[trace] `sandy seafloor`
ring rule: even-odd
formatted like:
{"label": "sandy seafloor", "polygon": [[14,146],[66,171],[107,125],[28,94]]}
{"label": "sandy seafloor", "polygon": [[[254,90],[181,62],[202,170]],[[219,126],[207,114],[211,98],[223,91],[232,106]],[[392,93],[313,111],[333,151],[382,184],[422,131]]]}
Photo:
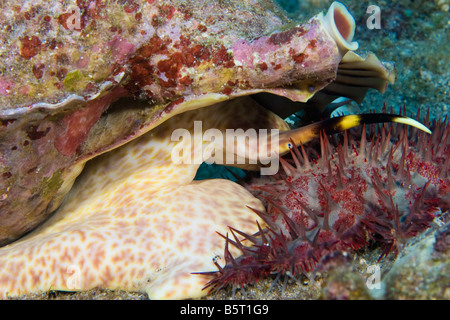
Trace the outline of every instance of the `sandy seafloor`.
{"label": "sandy seafloor", "polygon": [[[347,6],[357,22],[355,40],[359,42],[360,52],[366,50],[373,51],[381,60],[394,61],[397,79],[394,85],[390,85],[387,92],[383,95],[374,90],[369,92],[361,106],[353,105],[362,111],[375,110],[380,111],[384,103],[395,110],[402,106],[406,106],[407,112],[415,114],[419,108],[424,112],[429,109],[432,118],[441,119],[449,114],[450,50],[450,41],[449,30],[450,26],[449,1],[438,0],[434,1],[364,1],[348,0],[342,2]],[[325,272],[315,272],[294,279],[281,277],[268,293],[275,278],[270,278],[240,290],[227,289],[213,295],[209,295],[204,299],[403,299],[450,299],[450,267],[448,251],[436,252],[434,245],[439,231],[432,230],[412,240],[400,254],[397,259],[391,255],[380,262],[382,283],[380,289],[369,290],[366,284],[370,274],[366,272],[368,266],[374,264],[380,255],[379,249],[365,249],[350,255],[347,259],[349,263],[343,264]],[[27,299],[147,299],[146,294],[104,290],[92,290],[78,293],[52,292],[21,297]],[[332,1],[309,0],[296,1],[279,0],[280,4],[288,11],[290,16],[306,19],[329,7]],[[369,5],[376,5],[380,7],[381,29],[368,30],[366,22],[370,15],[366,11]],[[450,239],[448,232],[439,238],[449,247]]]}

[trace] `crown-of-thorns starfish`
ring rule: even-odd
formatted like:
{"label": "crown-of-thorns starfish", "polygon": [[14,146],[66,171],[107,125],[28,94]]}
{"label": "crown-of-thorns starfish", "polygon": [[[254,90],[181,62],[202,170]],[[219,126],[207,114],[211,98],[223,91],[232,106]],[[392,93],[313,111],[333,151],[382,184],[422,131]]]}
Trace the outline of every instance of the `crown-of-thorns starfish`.
{"label": "crown-of-thorns starfish", "polygon": [[[215,232],[225,233],[227,227],[231,226],[250,234],[257,231],[255,224],[256,217],[248,207],[264,212],[264,208],[260,202],[242,187],[230,181],[219,179],[192,182],[200,162],[196,159],[190,164],[174,165],[171,158],[171,152],[175,146],[192,141],[172,141],[171,134],[176,128],[185,128],[192,132],[195,119],[203,122],[203,129],[218,128],[222,131],[226,128],[273,128],[284,130],[280,135],[279,154],[289,151],[288,141],[303,143],[315,137],[324,129],[328,131],[343,130],[374,119],[378,121],[404,122],[420,127],[418,123],[401,116],[346,116],[290,131],[286,123],[274,114],[260,107],[250,99],[220,103],[215,106],[195,110],[176,116],[154,130],[126,145],[91,161],[57,213],[37,229],[19,241],[0,249],[0,296],[5,297],[50,290],[82,290],[97,287],[147,292],[150,298],[178,298],[197,297],[207,294],[202,289],[208,280],[205,276],[191,274],[196,271],[211,270],[215,261],[223,251],[223,240]],[[247,103],[244,109],[241,103]]]}

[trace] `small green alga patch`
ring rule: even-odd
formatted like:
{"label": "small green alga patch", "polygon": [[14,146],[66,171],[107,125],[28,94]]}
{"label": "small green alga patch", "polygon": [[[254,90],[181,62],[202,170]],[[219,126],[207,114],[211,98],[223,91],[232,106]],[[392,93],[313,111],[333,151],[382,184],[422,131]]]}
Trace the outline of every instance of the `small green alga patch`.
{"label": "small green alga patch", "polygon": [[84,88],[84,78],[83,73],[79,70],[74,70],[69,72],[66,76],[63,81],[64,87],[68,90],[72,92],[76,92]]}
{"label": "small green alga patch", "polygon": [[44,177],[42,183],[41,194],[42,198],[53,197],[56,192],[58,191],[62,184],[63,183],[62,172],[61,170],[57,170],[51,177]]}

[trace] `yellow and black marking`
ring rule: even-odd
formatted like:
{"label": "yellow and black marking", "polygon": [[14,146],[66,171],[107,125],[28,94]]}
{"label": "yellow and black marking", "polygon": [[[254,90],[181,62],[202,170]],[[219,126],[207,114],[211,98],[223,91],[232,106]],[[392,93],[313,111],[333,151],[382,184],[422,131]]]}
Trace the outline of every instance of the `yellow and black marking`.
{"label": "yellow and black marking", "polygon": [[430,134],[432,133],[428,128],[419,122],[411,118],[405,116],[382,113],[371,113],[367,114],[350,115],[335,117],[319,122],[315,123],[296,129],[279,133],[279,154],[282,155],[288,152],[292,146],[292,142],[296,145],[304,144],[314,139],[319,137],[322,131],[326,134],[333,134],[347,130],[363,124],[382,123],[400,123],[412,126]]}

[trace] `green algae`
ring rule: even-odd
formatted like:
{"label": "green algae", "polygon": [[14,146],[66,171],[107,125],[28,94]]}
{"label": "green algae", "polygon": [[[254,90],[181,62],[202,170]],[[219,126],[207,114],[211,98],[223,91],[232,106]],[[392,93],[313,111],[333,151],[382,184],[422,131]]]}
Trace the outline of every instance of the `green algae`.
{"label": "green algae", "polygon": [[59,189],[63,183],[62,169],[60,169],[54,173],[51,177],[44,177],[42,183],[42,187],[40,191],[42,198],[48,198],[46,197],[52,198],[54,195]]}
{"label": "green algae", "polygon": [[84,87],[84,83],[83,79],[84,79],[83,73],[79,70],[73,70],[68,73],[64,79],[63,82],[64,87],[69,91],[74,92],[76,92],[80,90]]}

